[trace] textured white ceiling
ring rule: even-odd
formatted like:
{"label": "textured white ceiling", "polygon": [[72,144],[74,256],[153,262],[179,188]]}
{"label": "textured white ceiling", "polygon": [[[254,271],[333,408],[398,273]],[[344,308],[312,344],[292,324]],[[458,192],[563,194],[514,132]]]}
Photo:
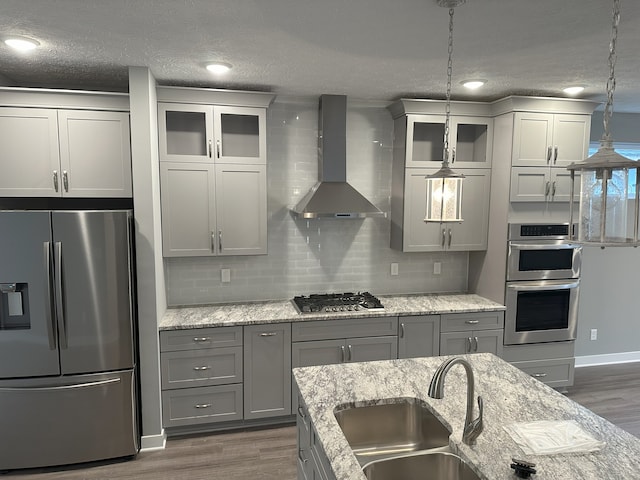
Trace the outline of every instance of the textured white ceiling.
{"label": "textured white ceiling", "polygon": [[[29,55],[19,55],[0,44],[0,82],[6,85],[96,89],[127,91],[127,66],[149,66],[160,84],[263,90],[285,95],[317,96],[324,93],[343,94],[358,98],[389,101],[404,96],[442,99],[445,92],[448,10],[437,6],[436,0],[1,0],[0,36],[15,34],[35,37],[43,46]],[[607,59],[611,25],[612,0],[469,0],[455,11],[454,30],[453,99],[493,100],[510,94],[562,96],[561,87],[577,83],[588,87],[580,97],[603,101],[608,70]],[[622,15],[618,43],[617,86],[614,110],[640,112],[640,0],[622,0]],[[234,69],[221,81],[204,69],[206,63],[216,60],[232,63]],[[490,80],[485,88],[475,94],[466,93],[458,82],[475,76]]]}

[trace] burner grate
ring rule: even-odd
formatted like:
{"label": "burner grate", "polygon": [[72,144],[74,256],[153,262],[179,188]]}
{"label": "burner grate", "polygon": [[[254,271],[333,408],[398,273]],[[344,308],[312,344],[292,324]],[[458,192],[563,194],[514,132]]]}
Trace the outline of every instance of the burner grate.
{"label": "burner grate", "polygon": [[377,310],[385,308],[379,299],[368,292],[359,292],[357,293],[349,292],[343,293],[317,294],[312,294],[308,296],[296,296],[292,300],[297,310],[301,313],[334,312],[344,312],[366,310]]}

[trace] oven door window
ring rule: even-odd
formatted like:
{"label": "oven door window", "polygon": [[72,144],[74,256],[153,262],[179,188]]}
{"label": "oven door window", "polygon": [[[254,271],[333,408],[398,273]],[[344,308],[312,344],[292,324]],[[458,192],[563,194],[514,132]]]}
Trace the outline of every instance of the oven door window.
{"label": "oven door window", "polygon": [[520,272],[529,271],[564,270],[571,270],[573,266],[573,249],[564,248],[555,250],[551,249],[531,250],[520,250],[519,255],[519,263],[518,268]]}
{"label": "oven door window", "polygon": [[568,328],[569,320],[569,313],[571,289],[564,289],[561,290],[523,291],[517,293],[516,328],[516,332],[536,331],[543,330],[564,329]]}

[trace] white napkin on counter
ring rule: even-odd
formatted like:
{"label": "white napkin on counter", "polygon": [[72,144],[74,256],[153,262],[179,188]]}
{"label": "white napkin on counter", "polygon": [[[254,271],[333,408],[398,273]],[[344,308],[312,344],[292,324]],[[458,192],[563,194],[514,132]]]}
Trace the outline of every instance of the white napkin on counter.
{"label": "white napkin on counter", "polygon": [[605,446],[605,442],[597,440],[587,433],[573,420],[564,421],[537,421],[525,423],[518,423],[507,425],[503,427],[526,454],[537,455],[544,455],[568,453],[585,453],[598,451]]}

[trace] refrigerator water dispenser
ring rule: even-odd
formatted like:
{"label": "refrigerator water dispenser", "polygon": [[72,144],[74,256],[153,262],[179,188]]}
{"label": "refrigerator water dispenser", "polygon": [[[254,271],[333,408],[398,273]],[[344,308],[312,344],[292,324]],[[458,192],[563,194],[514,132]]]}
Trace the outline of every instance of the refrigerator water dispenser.
{"label": "refrigerator water dispenser", "polygon": [[28,283],[0,283],[0,330],[30,329],[30,322],[28,312]]}

